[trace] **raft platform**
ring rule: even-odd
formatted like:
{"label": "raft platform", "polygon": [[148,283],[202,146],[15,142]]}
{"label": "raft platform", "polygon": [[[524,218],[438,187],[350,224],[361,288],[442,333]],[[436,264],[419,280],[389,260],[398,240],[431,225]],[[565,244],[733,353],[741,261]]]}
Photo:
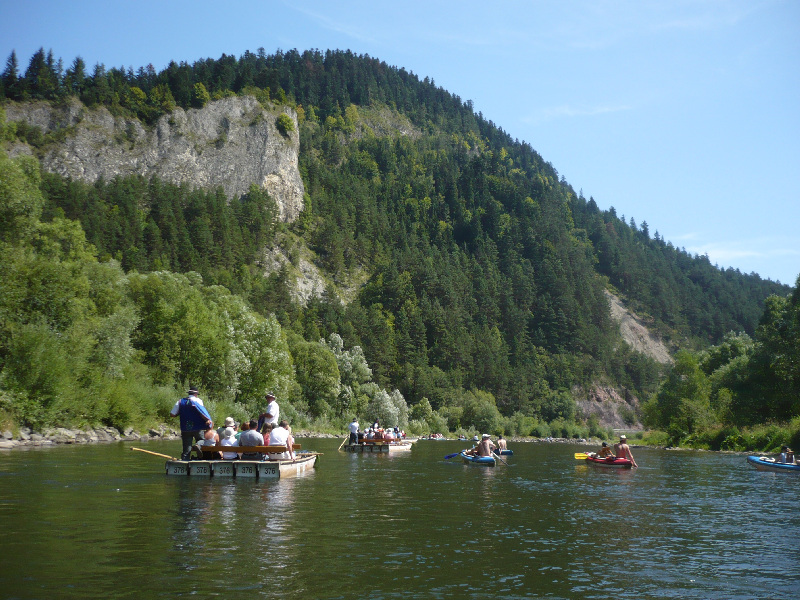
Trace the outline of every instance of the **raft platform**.
{"label": "raft platform", "polygon": [[317,454],[305,455],[300,454],[294,460],[286,459],[254,461],[248,460],[192,460],[188,461],[176,460],[168,460],[165,464],[165,470],[167,475],[199,477],[218,477],[270,479],[276,479],[293,476],[297,476],[314,469],[317,458]]}

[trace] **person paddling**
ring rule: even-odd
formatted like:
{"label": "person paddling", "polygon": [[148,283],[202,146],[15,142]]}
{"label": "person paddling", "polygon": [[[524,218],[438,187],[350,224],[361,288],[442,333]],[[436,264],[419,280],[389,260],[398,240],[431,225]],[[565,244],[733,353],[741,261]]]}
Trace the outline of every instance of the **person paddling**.
{"label": "person paddling", "polygon": [[469,454],[481,457],[487,457],[492,456],[492,452],[496,446],[492,443],[490,434],[483,434],[481,440],[476,447],[475,447],[466,453]]}

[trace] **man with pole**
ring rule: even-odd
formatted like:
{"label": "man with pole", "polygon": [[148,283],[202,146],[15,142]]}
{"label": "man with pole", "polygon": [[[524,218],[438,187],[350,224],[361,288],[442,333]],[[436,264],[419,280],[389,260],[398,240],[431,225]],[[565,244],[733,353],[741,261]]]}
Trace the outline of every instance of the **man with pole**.
{"label": "man with pole", "polygon": [[213,427],[213,423],[209,414],[202,401],[198,396],[198,390],[194,387],[189,387],[188,396],[177,401],[170,413],[171,417],[180,417],[181,436],[183,445],[181,457],[183,461],[189,460],[194,442],[203,440],[202,432]]}

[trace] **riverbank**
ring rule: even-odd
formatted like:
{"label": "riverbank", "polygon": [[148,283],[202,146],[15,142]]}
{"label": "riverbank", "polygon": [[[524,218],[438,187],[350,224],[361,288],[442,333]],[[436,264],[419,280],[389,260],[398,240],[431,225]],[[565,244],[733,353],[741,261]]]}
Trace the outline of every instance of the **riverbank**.
{"label": "riverbank", "polygon": [[[125,441],[144,443],[151,441],[180,440],[180,431],[163,425],[158,428],[150,428],[145,433],[129,427],[121,431],[113,427],[103,427],[87,429],[50,428],[37,433],[26,427],[20,428],[16,435],[10,430],[3,431],[0,435],[0,450],[10,450],[15,448],[106,443]],[[512,437],[507,438],[510,443],[560,443],[595,444],[593,440],[561,438]],[[343,438],[345,434],[338,435],[306,430],[299,430],[294,433],[294,438]]]}
{"label": "riverbank", "polygon": [[131,427],[121,431],[113,427],[102,427],[87,429],[49,428],[38,433],[23,426],[16,435],[10,430],[3,431],[0,437],[0,449],[13,449],[19,447],[32,447],[61,445],[105,443],[123,441],[130,441],[145,442],[153,440],[167,440],[180,439],[180,433],[176,430],[164,426],[158,429],[150,429],[146,432],[140,432]]}
{"label": "riverbank", "polygon": [[[141,443],[152,441],[179,440],[181,436],[178,430],[164,425],[158,428],[150,428],[145,433],[129,427],[121,431],[113,427],[103,427],[87,429],[52,428],[46,429],[40,432],[36,432],[26,427],[20,428],[16,435],[10,430],[3,431],[0,435],[0,450],[11,450],[16,448],[107,443],[125,441],[133,441]],[[330,434],[302,430],[294,433],[295,438],[331,438],[344,437]]]}

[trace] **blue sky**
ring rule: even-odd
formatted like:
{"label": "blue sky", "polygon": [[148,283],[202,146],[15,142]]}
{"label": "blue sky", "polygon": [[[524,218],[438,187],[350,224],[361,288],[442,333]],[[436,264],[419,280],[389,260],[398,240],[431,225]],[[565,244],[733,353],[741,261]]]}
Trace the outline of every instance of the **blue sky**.
{"label": "blue sky", "polygon": [[474,103],[474,108],[514,137],[530,143],[573,187],[605,209],[610,207],[693,253],[707,254],[714,263],[793,285],[800,271],[800,3],[792,0],[592,1],[423,2],[311,1],[96,1],[0,0],[0,50],[3,62],[14,48],[23,71],[37,48],[50,49],[68,65],[79,55],[90,65],[137,67],[152,63],[159,71],[171,60],[188,61],[258,50],[350,49],[433,79],[439,86]]}

